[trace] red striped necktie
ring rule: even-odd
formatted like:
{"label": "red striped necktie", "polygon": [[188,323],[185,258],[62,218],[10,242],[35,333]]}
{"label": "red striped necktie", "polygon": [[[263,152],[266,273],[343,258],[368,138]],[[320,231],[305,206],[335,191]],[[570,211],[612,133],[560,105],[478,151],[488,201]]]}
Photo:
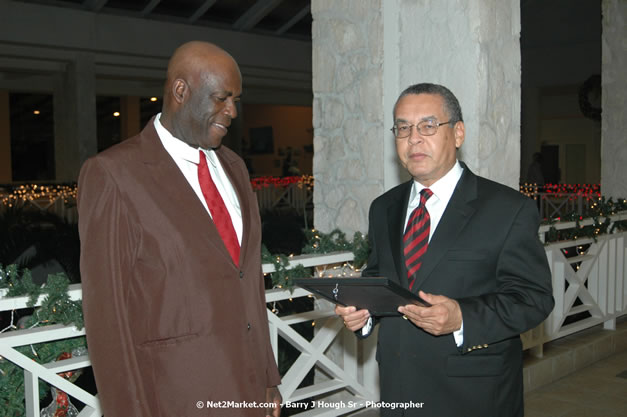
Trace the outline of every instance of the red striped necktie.
{"label": "red striped necktie", "polygon": [[230,216],[225,204],[212,179],[207,164],[205,153],[199,149],[200,159],[198,166],[198,177],[202,193],[206,201],[214,223],[224,243],[236,266],[239,264],[240,245]]}
{"label": "red striped necktie", "polygon": [[420,192],[420,201],[418,206],[414,209],[409,218],[403,238],[405,262],[408,273],[409,288],[411,291],[415,281],[416,275],[422,264],[421,258],[427,250],[430,231],[430,216],[426,207],[426,201],[434,194],[430,189],[426,188]]}

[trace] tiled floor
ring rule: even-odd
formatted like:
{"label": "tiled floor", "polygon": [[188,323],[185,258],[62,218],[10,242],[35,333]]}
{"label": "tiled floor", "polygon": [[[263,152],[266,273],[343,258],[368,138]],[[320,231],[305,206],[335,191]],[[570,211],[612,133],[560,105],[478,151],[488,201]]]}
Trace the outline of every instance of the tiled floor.
{"label": "tiled floor", "polygon": [[596,362],[561,379],[548,385],[528,393],[525,396],[525,417],[627,417],[627,350]]}

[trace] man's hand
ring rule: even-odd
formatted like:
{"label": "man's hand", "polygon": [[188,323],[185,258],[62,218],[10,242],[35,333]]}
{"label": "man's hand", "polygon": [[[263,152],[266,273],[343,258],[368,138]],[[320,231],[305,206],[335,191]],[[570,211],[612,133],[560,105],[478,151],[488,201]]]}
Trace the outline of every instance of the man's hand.
{"label": "man's hand", "polygon": [[282,397],[277,387],[268,387],[266,391],[266,403],[274,403],[274,408],[266,408],[266,417],[280,417]]}
{"label": "man's hand", "polygon": [[369,311],[364,309],[358,310],[353,306],[343,307],[336,305],[335,309],[335,313],[343,319],[345,327],[349,330],[354,332],[362,328],[366,323],[370,315]]}
{"label": "man's hand", "polygon": [[462,322],[462,315],[460,307],[457,301],[441,295],[428,294],[420,291],[419,296],[426,301],[431,304],[431,307],[426,307],[410,304],[399,307],[398,311],[413,323],[427,332],[434,335],[442,335],[451,333],[460,329]]}

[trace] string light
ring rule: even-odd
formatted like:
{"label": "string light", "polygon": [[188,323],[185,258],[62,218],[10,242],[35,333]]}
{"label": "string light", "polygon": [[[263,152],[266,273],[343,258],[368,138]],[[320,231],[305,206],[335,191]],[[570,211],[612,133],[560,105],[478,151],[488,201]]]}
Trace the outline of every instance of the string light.
{"label": "string light", "polygon": [[13,189],[11,193],[3,197],[1,201],[5,206],[12,207],[28,202],[32,203],[38,201],[46,202],[51,205],[60,199],[66,204],[75,205],[77,194],[77,185],[51,185],[23,184]]}
{"label": "string light", "polygon": [[569,199],[573,200],[578,197],[582,196],[590,198],[595,197],[601,198],[600,188],[600,184],[554,184],[550,183],[542,185],[539,185],[535,183],[525,183],[520,185],[519,189],[521,193],[529,197],[533,197],[535,200],[539,193],[548,194],[569,195]]}
{"label": "string light", "polygon": [[264,176],[251,179],[251,184],[254,190],[258,190],[263,188],[267,188],[271,186],[278,188],[284,188],[295,183],[300,188],[305,187],[310,190],[313,189],[314,181],[314,177],[310,175],[304,175],[302,176],[290,176],[284,177]]}

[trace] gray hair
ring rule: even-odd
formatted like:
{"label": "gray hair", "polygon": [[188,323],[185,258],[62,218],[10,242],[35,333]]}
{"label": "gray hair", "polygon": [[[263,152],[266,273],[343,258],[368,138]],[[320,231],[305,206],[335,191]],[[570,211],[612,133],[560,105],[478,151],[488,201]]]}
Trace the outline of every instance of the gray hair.
{"label": "gray hair", "polygon": [[407,95],[414,94],[412,95],[426,94],[439,95],[444,101],[444,107],[449,116],[452,125],[459,121],[463,121],[462,111],[458,100],[452,92],[447,88],[441,85],[429,83],[418,83],[420,84],[415,84],[408,87],[400,94],[394,106],[396,110],[396,106],[401,98]]}

